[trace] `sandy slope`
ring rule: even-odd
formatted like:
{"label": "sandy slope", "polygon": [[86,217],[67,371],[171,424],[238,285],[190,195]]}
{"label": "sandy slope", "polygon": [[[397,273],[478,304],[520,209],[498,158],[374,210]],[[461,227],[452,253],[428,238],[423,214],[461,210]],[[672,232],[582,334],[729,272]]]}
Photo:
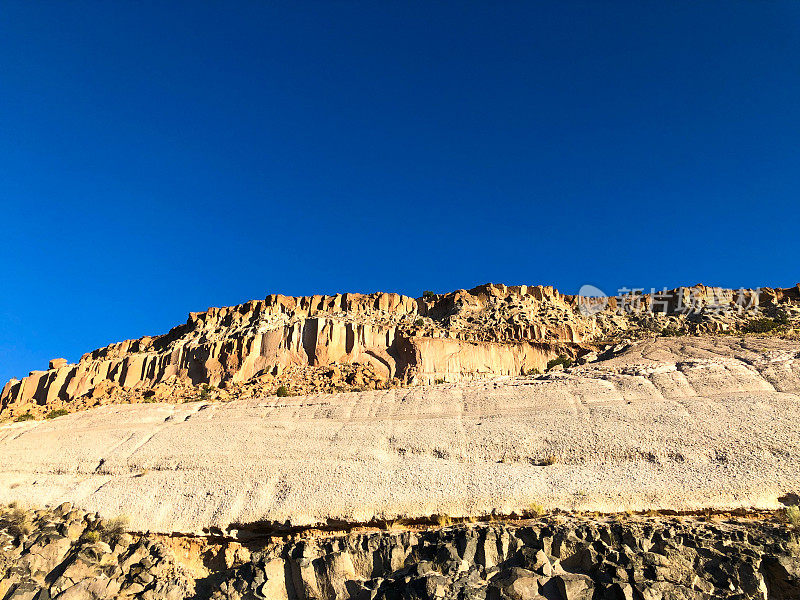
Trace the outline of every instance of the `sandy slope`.
{"label": "sandy slope", "polygon": [[[0,428],[0,502],[16,500],[35,505],[67,500],[108,515],[126,513],[137,530],[198,531],[205,527],[260,520],[309,524],[330,518],[362,521],[378,516],[511,512],[537,502],[549,507],[608,510],[753,506],[774,508],[780,495],[800,490],[800,345],[759,338],[681,338],[641,344],[608,361],[545,377],[382,391],[209,404],[109,406],[48,421],[10,424]],[[557,458],[557,464],[541,465],[549,455]]]}

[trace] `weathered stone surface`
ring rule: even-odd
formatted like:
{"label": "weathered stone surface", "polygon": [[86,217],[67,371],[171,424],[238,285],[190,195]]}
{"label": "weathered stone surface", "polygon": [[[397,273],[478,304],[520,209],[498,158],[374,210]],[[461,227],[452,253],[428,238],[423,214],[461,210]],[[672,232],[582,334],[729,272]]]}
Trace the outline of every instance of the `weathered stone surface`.
{"label": "weathered stone surface", "polygon": [[[36,600],[62,599],[67,600],[96,600],[116,598],[121,589],[136,590],[130,597],[176,600],[193,596],[195,587],[194,581],[185,569],[177,565],[170,551],[157,540],[121,533],[93,514],[74,511],[65,504],[51,510],[29,510],[5,507],[0,509],[0,597]],[[70,528],[75,521],[82,522],[85,534],[73,539],[56,534],[57,530]],[[114,550],[104,539],[114,543]]]}
{"label": "weathered stone surface", "polygon": [[[398,389],[219,402],[107,406],[49,420],[6,424],[0,427],[0,502],[72,504],[104,513],[129,512],[137,528],[163,532],[199,532],[208,527],[226,528],[257,521],[305,526],[335,521],[357,522],[433,515],[522,514],[536,502],[545,509],[618,511],[631,509],[775,508],[786,494],[800,488],[800,405],[796,380],[800,370],[800,347],[790,340],[709,336],[636,342],[605,360],[542,375]],[[573,539],[552,548],[567,567],[594,558],[577,553]],[[475,541],[476,551],[491,556],[502,542]]]}
{"label": "weathered stone surface", "polygon": [[[610,299],[598,312],[585,311],[587,299],[562,294],[551,287],[489,285],[416,299],[391,293],[298,297],[270,295],[267,299],[190,314],[187,322],[164,335],[124,341],[85,354],[77,364],[70,365],[63,359],[53,359],[47,371],[34,371],[22,379],[9,381],[0,394],[0,409],[7,415],[42,414],[56,406],[72,410],[105,403],[195,399],[199,396],[225,399],[273,394],[281,385],[296,393],[382,387],[401,384],[448,382],[545,370],[548,360],[561,354],[574,357],[586,354],[585,363],[594,359],[610,339],[666,332],[735,332],[747,324],[753,313],[741,313],[741,304],[795,327],[800,319],[800,284],[793,288],[738,291],[698,286],[661,293]],[[330,366],[355,365],[352,378],[337,379],[332,371],[319,369]]]}
{"label": "weathered stone surface", "polygon": [[[123,534],[102,527],[105,521],[92,514],[50,510],[28,511],[0,507],[0,592],[3,598],[89,600],[121,598],[144,600],[219,599],[318,600],[362,599],[477,600],[566,600],[657,598],[727,598],[731,600],[791,599],[800,597],[800,562],[796,557],[795,531],[779,514],[742,518],[722,517],[712,520],[689,517],[641,516],[592,517],[564,515],[512,522],[466,523],[444,527],[326,534],[310,532],[279,538],[253,538],[246,547],[224,539],[167,537]],[[79,517],[94,534],[69,543],[49,532]],[[33,527],[21,536],[16,526],[23,511]],[[589,556],[590,560],[568,563],[563,556]],[[51,558],[46,563],[28,558],[33,554]],[[97,537],[113,541],[111,546]]]}
{"label": "weathered stone surface", "polygon": [[[561,517],[528,522],[462,525],[430,530],[355,534],[292,540],[254,550],[248,562],[211,575],[208,590],[213,598],[316,598],[323,600],[343,598],[459,600],[464,598],[488,600],[568,600],[654,598],[719,598],[742,599],[791,598],[799,579],[791,564],[792,532],[774,521],[730,520],[717,522],[659,517],[632,517],[626,520]],[[565,540],[574,540],[581,555],[591,548],[594,558],[579,567],[565,569],[547,549]],[[505,541],[492,556],[469,550],[476,539]],[[555,564],[555,572],[546,575],[535,571],[545,562]],[[406,557],[401,563],[389,564],[384,558],[394,553]],[[691,560],[691,576],[686,580],[682,574],[687,560]],[[284,577],[279,565],[295,576]],[[271,579],[270,594],[262,593]],[[651,551],[633,549],[650,546]]]}

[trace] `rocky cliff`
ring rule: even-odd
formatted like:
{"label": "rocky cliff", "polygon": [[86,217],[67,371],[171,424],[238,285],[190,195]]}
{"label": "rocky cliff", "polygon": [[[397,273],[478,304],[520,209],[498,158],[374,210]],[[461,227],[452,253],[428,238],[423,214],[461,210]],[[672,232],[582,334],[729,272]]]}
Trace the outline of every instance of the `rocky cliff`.
{"label": "rocky cliff", "polygon": [[574,357],[607,347],[619,339],[647,334],[674,334],[740,331],[756,318],[790,330],[800,316],[800,285],[787,289],[731,290],[698,286],[648,294],[634,293],[601,299],[561,294],[551,287],[488,285],[441,295],[429,293],[418,299],[392,293],[294,297],[271,295],[262,300],[190,314],[186,323],[163,335],[124,341],[85,354],[76,365],[54,358],[47,370],[34,371],[22,379],[8,381],[0,395],[0,408],[6,415],[39,414],[59,408],[70,410],[111,402],[255,397],[274,393],[281,386],[294,393],[374,388],[417,383],[450,382],[544,370],[549,360],[560,355]]}

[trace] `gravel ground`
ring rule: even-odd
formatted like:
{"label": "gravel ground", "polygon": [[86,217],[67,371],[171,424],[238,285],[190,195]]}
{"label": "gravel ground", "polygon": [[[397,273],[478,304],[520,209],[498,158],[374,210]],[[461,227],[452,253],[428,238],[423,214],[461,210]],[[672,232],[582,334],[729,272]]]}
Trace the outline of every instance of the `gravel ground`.
{"label": "gravel ground", "polygon": [[764,338],[677,338],[639,344],[608,360],[545,376],[367,392],[215,403],[124,405],[99,408],[46,421],[16,423],[0,426],[0,501],[39,505],[66,502],[109,516],[125,514],[137,530],[199,532],[207,528],[259,521],[305,525],[335,520],[358,521],[399,516],[506,514],[540,504],[547,508],[611,511],[650,509],[775,508],[781,495],[800,491],[800,344]]}

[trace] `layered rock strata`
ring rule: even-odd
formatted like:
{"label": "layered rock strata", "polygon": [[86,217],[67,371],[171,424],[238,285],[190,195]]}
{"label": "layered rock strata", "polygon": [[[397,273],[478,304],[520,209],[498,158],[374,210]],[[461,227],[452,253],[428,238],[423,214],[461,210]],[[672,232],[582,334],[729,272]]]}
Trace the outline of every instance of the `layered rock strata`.
{"label": "layered rock strata", "polygon": [[[417,299],[391,293],[298,297],[270,295],[267,299],[190,314],[187,322],[164,335],[124,341],[85,354],[76,365],[56,358],[45,371],[34,371],[22,379],[9,381],[0,394],[0,410],[10,416],[62,407],[90,406],[109,402],[196,399],[202,394],[225,398],[252,397],[273,393],[280,385],[296,393],[387,387],[392,385],[458,381],[544,370],[549,360],[560,355],[578,357],[620,337],[664,333],[736,332],[761,315],[790,330],[800,319],[800,285],[787,289],[731,290],[698,286],[651,294],[630,294],[614,298],[596,299],[561,294],[551,287],[486,284],[468,291],[460,290],[443,295],[429,294]],[[351,381],[339,380],[318,368],[332,365],[357,365],[361,373]]]}
{"label": "layered rock strata", "polygon": [[458,516],[519,512],[536,501],[548,509],[604,511],[721,508],[777,508],[783,495],[800,491],[800,347],[796,342],[771,338],[707,336],[640,341],[591,363],[541,375],[352,393],[264,398],[226,402],[165,403],[106,406],[53,419],[4,424],[0,429],[0,503],[55,504],[65,501],[102,514],[129,513],[132,527],[163,532],[202,533],[214,529],[234,536],[240,525],[258,521],[292,527],[443,514]]}

